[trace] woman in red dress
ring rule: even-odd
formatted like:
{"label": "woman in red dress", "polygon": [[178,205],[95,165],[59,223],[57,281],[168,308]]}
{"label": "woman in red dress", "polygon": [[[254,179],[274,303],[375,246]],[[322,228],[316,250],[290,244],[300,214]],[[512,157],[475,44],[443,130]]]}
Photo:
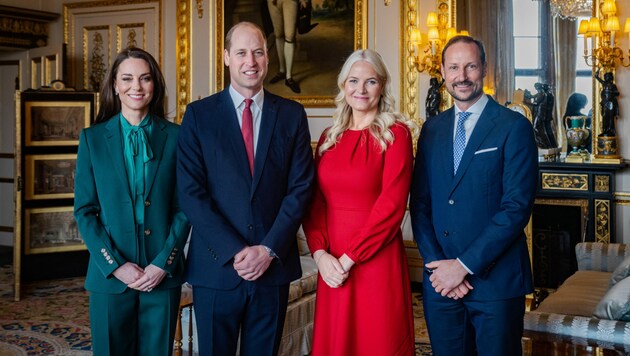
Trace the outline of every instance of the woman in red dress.
{"label": "woman in red dress", "polygon": [[334,124],[321,135],[316,153],[317,181],[312,206],[303,224],[308,243],[319,270],[313,340],[313,356],[324,355],[414,355],[414,335],[409,274],[400,226],[405,212],[412,173],[412,132],[416,134],[417,126],[401,114],[394,111],[395,101],[391,93],[390,75],[380,55],[370,49],[355,51],[346,61],[338,77],[339,94],[336,98],[337,107],[334,116]]}

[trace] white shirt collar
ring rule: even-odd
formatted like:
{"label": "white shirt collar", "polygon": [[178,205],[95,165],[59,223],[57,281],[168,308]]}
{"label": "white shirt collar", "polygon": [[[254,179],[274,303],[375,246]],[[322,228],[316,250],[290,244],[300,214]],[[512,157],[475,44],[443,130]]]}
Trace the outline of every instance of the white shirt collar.
{"label": "white shirt collar", "polygon": [[[466,112],[469,112],[474,115],[477,116],[481,115],[481,114],[489,100],[487,95],[483,94],[473,105],[466,110]],[[457,106],[457,104],[454,105],[455,109],[455,117],[457,118],[459,113],[462,112]]]}
{"label": "white shirt collar", "polygon": [[[232,85],[229,86],[229,91],[234,107],[238,109],[241,104],[242,104],[246,98],[234,89]],[[264,98],[264,90],[262,89],[252,97],[254,103],[258,109],[262,109]]]}

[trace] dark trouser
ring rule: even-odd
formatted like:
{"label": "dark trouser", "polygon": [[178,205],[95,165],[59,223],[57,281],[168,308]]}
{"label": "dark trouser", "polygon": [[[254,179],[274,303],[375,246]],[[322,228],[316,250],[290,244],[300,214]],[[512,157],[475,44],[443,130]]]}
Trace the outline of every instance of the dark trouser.
{"label": "dark trouser", "polygon": [[262,286],[253,282],[243,281],[233,290],[222,290],[193,286],[193,298],[199,345],[200,356],[228,356],[236,354],[238,340],[240,335],[240,356],[277,355],[282,334],[288,299],[289,285],[275,286]]}
{"label": "dark trouser", "polygon": [[181,288],[170,288],[168,289],[155,289],[150,292],[140,292],[129,288],[121,294],[109,294],[90,292],[90,318],[92,341],[93,356],[122,355],[170,356],[172,352],[177,313],[181,294]]}
{"label": "dark trouser", "polygon": [[470,301],[465,297],[459,300],[454,300],[437,294],[427,279],[423,286],[423,300],[424,312],[434,356],[481,355],[522,355],[521,339],[523,332],[523,320],[525,309],[525,296],[502,300],[484,301]]}

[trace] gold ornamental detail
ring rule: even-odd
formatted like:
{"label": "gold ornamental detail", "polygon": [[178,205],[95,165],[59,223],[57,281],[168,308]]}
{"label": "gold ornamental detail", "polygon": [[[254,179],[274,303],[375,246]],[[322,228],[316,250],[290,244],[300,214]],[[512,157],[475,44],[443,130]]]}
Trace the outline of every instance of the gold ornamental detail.
{"label": "gold ornamental detail", "polygon": [[546,173],[542,173],[542,190],[564,190],[587,191],[589,190],[588,181],[588,174],[568,174]]}
{"label": "gold ornamental detail", "polygon": [[176,56],[177,77],[176,88],[177,93],[176,102],[176,111],[175,123],[181,123],[187,105],[190,101],[191,94],[190,75],[189,48],[191,29],[191,23],[189,7],[189,2],[186,0],[179,0],[177,4],[177,21]]}
{"label": "gold ornamental detail", "polygon": [[595,178],[595,187],[594,187],[596,192],[610,192],[610,176],[606,175],[596,175]]}
{"label": "gold ornamental detail", "polygon": [[611,203],[609,200],[605,200],[595,199],[595,242],[610,243],[610,232],[611,218],[610,214],[611,210]]}

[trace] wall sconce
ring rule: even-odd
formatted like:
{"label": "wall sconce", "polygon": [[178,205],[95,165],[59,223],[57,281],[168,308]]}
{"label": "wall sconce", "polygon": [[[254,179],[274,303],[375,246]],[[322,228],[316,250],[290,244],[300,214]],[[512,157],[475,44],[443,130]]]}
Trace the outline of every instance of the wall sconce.
{"label": "wall sconce", "polygon": [[[605,0],[601,7],[602,19],[596,17],[592,17],[588,20],[582,20],[579,25],[578,34],[584,35],[584,59],[587,65],[592,67],[597,70],[601,69],[605,72],[609,72],[614,69],[616,62],[625,67],[630,66],[630,49],[627,64],[625,61],[624,51],[615,45],[615,33],[621,30],[619,18],[616,15],[616,5],[615,0]],[[626,19],[624,31],[628,33],[630,38],[630,19]],[[587,38],[591,38],[590,52]]]}

